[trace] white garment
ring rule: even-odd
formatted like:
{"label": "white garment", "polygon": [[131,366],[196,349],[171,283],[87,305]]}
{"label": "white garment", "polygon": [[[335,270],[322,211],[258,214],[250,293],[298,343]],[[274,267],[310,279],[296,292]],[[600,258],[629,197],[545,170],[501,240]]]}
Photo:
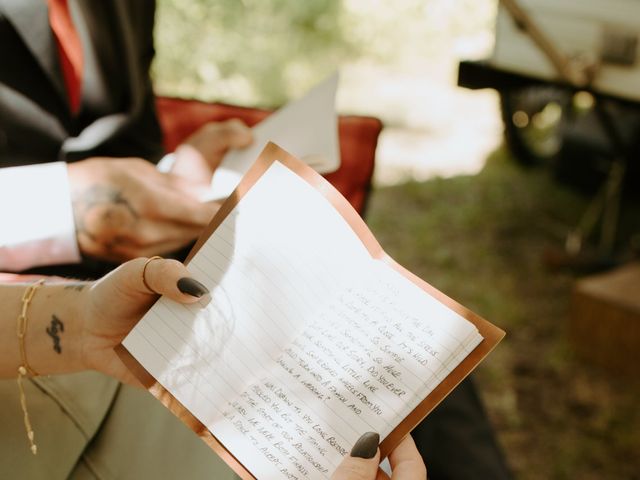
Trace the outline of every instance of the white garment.
{"label": "white garment", "polygon": [[81,258],[77,243],[66,164],[62,162],[16,167],[0,168],[0,271],[21,271],[29,267],[80,262]]}

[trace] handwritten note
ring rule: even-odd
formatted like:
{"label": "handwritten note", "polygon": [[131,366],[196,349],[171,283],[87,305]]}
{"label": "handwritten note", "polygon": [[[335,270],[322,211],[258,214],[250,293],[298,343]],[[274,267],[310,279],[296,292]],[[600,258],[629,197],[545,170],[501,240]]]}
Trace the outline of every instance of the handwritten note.
{"label": "handwritten note", "polygon": [[284,166],[275,161],[237,205],[188,265],[193,275],[211,289],[211,302],[185,306],[161,298],[122,343],[140,363],[213,433],[212,434],[257,478],[326,479],[363,432],[378,431],[384,439],[482,339],[475,326],[430,296],[381,261],[373,259],[352,229],[320,193]]}

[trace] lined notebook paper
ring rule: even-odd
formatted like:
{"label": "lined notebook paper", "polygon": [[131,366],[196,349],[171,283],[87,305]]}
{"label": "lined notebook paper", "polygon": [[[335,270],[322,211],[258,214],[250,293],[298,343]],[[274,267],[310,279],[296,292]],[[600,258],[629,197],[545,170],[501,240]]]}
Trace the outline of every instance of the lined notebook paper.
{"label": "lined notebook paper", "polygon": [[[354,229],[353,219],[327,198],[327,187],[316,177],[309,183],[310,171],[275,146],[269,146],[230,205],[215,222],[216,228],[200,245],[188,266],[194,277],[211,289],[211,300],[184,306],[162,297],[123,341],[124,347],[147,372],[200,421],[246,471],[240,473],[260,478],[327,479],[363,432],[375,431],[396,444],[447,392],[429,397],[449,379],[448,391],[497,343],[502,333],[492,326],[445,303],[387,258],[358,223]],[[483,349],[461,369],[457,368],[483,343]]]}

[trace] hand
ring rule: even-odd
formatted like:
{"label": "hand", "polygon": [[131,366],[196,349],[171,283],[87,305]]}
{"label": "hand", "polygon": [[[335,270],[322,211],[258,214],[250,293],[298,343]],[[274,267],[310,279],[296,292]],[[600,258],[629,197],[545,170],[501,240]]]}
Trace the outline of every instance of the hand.
{"label": "hand", "polygon": [[219,207],[216,203],[201,203],[197,197],[202,193],[195,184],[179,176],[158,172],[153,164],[139,158],[100,158],[96,157],[68,165],[69,180],[71,185],[72,202],[79,248],[83,254],[101,259],[119,262],[142,256],[161,255],[177,250],[194,240],[209,222]]}
{"label": "hand", "polygon": [[251,129],[238,119],[232,119],[224,122],[211,122],[206,124],[190,136],[175,151],[175,163],[171,169],[171,173],[182,177],[195,183],[208,187],[214,172],[229,149],[247,147],[253,140]]}
{"label": "hand", "polygon": [[136,385],[137,381],[120,360],[113,350],[124,338],[159,296],[145,287],[142,275],[144,270],[146,282],[154,291],[181,303],[194,303],[207,293],[206,287],[192,278],[186,267],[176,260],[154,259],[144,268],[147,259],[141,258],[126,263],[93,284],[82,292],[81,308],[83,323],[80,339],[81,349],[81,362],[86,369],[94,369],[114,377],[123,382]]}
{"label": "hand", "polygon": [[[380,462],[380,452],[378,447],[379,435],[371,432],[363,435],[356,443],[351,452],[350,456],[345,457],[332,476],[332,480],[382,480],[388,478],[378,467]],[[407,435],[401,442],[389,455],[389,459],[392,470],[392,480],[426,480],[427,476],[426,468],[411,436]]]}

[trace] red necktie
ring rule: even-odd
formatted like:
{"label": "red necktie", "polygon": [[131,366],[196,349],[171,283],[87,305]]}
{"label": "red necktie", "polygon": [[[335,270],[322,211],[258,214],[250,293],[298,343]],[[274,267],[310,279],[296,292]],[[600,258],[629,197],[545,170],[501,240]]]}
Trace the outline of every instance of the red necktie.
{"label": "red necktie", "polygon": [[56,39],[62,70],[71,110],[74,114],[78,112],[80,106],[83,62],[83,57],[82,46],[77,32],[74,26],[69,9],[68,0],[47,0],[49,9],[49,20]]}

